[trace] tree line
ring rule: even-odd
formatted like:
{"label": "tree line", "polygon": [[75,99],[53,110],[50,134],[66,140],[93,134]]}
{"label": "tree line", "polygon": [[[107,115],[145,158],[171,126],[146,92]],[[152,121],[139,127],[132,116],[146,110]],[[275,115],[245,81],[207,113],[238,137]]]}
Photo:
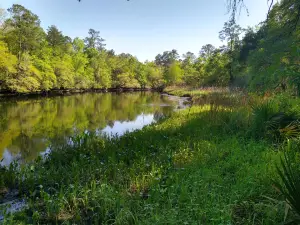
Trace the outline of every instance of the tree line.
{"label": "tree line", "polygon": [[297,10],[299,4],[298,0],[283,0],[273,6],[268,15],[268,19],[255,27],[241,28],[236,22],[234,17],[225,23],[219,37],[225,45],[217,47],[208,44],[203,46],[197,55],[191,52],[187,52],[181,56],[175,49],[158,54],[153,61],[140,62],[137,58],[127,53],[117,54],[112,50],[106,49],[105,40],[100,36],[100,32],[93,29],[89,30],[86,39],[66,37],[56,26],[52,25],[45,31],[41,28],[39,17],[23,6],[15,4],[6,11],[0,9],[0,90],[23,93],[42,91],[49,91],[55,89],[85,89],[128,88],[162,88],[169,85],[187,85],[196,87],[211,86],[235,86],[264,91],[269,89],[289,91],[299,94],[300,87],[299,54],[300,39],[299,24],[299,14]]}

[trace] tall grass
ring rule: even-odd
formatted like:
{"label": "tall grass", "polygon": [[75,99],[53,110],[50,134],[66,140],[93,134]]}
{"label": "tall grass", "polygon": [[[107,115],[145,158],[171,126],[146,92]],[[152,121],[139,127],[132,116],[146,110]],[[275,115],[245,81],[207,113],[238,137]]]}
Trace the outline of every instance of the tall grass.
{"label": "tall grass", "polygon": [[[295,160],[291,160],[290,156],[288,156],[288,152],[285,152],[283,158],[281,158],[280,163],[277,167],[277,171],[279,175],[280,179],[278,181],[274,181],[276,186],[284,196],[288,204],[296,215],[293,219],[285,223],[288,224],[299,224],[300,222],[300,172],[298,164],[297,166],[297,161],[295,165]],[[290,145],[290,141],[288,141],[288,144],[287,151],[290,151],[291,149]]]}
{"label": "tall grass", "polygon": [[[210,104],[198,106],[194,104],[192,108],[177,112],[169,118],[165,118],[157,124],[150,125],[139,131],[128,133],[121,137],[109,138],[100,138],[93,134],[85,134],[73,138],[70,144],[63,146],[55,146],[47,158],[20,168],[12,168],[10,172],[15,181],[10,185],[8,176],[3,176],[3,185],[9,187],[18,187],[22,195],[27,199],[28,209],[23,212],[6,217],[7,224],[162,224],[279,224],[285,219],[285,206],[267,199],[278,199],[283,202],[278,193],[272,186],[272,178],[277,177],[276,164],[281,158],[280,145],[276,139],[267,138],[269,130],[268,121],[283,108],[271,104],[260,109],[250,108],[253,99],[238,99],[239,106]],[[293,219],[293,215],[289,214],[289,219]],[[261,131],[260,124],[265,126]]]}
{"label": "tall grass", "polygon": [[269,100],[258,104],[252,107],[252,113],[253,111],[252,119],[251,123],[252,133],[256,138],[269,138],[277,142],[281,142],[288,138],[296,138],[300,136],[300,126],[299,120],[300,118],[295,111],[284,111],[284,109],[280,108],[278,102],[273,100]]}

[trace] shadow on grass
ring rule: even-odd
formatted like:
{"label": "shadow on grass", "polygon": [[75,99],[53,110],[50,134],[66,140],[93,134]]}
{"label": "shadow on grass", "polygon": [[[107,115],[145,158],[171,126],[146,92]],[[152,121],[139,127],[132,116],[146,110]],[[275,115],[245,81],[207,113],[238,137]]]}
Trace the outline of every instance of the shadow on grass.
{"label": "shadow on grass", "polygon": [[263,141],[256,141],[246,137],[248,122],[245,118],[247,112],[224,108],[213,108],[209,106],[191,108],[178,113],[172,117],[138,131],[111,139],[101,139],[92,134],[86,134],[74,138],[72,144],[53,150],[45,162],[41,160],[22,169],[17,180],[17,184],[21,192],[28,197],[29,209],[23,214],[16,215],[12,220],[32,221],[46,223],[60,223],[64,221],[99,224],[191,224],[196,221],[201,224],[216,224],[225,223],[246,224],[275,224],[282,219],[283,210],[275,208],[273,204],[265,200],[262,195],[275,196],[276,192],[272,189],[270,177],[274,175],[272,164],[278,157],[279,153],[275,153],[271,145]]}

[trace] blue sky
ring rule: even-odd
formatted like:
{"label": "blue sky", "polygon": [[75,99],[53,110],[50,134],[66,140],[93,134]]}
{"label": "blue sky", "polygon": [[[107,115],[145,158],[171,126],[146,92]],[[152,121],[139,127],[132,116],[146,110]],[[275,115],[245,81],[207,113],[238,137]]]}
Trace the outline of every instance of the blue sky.
{"label": "blue sky", "polygon": [[[73,38],[77,36],[83,38],[87,35],[88,29],[92,28],[101,32],[101,36],[106,39],[107,49],[114,49],[116,53],[125,52],[137,56],[139,60],[153,60],[157,54],[167,50],[177,49],[181,55],[188,51],[198,53],[202,45],[211,44],[218,46],[223,45],[218,38],[218,33],[222,28],[225,22],[229,17],[226,10],[226,0],[130,0],[129,2],[125,0],[82,0],[80,3],[76,0],[0,0],[0,8],[8,8],[13,4],[20,4],[29,9],[40,17],[42,27],[45,29],[51,25],[56,25],[64,34]],[[249,18],[244,10],[240,16],[238,22],[242,27],[253,26],[265,19],[268,8],[267,0],[245,0],[250,13]]]}

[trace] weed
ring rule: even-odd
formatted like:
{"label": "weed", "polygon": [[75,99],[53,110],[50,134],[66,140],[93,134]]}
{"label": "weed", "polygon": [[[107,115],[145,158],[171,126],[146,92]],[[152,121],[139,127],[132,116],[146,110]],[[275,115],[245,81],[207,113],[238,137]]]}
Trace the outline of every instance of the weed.
{"label": "weed", "polygon": [[[254,109],[254,114],[247,103],[255,101],[250,96],[251,100],[241,99],[239,106],[210,104],[199,105],[195,104],[192,108],[177,112],[169,118],[164,118],[157,123],[146,127],[141,130],[125,134],[121,137],[100,137],[92,133],[87,133],[75,137],[68,143],[62,146],[53,146],[49,156],[44,160],[40,160],[20,168],[12,168],[9,173],[15,180],[10,184],[5,175],[3,179],[4,186],[14,185],[19,187],[21,194],[27,198],[28,210],[11,216],[11,221],[16,222],[50,224],[71,224],[75,223],[86,224],[278,224],[284,220],[285,206],[265,199],[278,199],[278,193],[272,186],[272,178],[277,176],[275,165],[281,158],[280,144],[274,145],[272,140],[264,138],[269,128],[268,122],[278,110],[272,103]],[[287,219],[293,219],[293,215],[289,214]],[[236,95],[228,93],[234,100]],[[259,125],[264,125],[262,131]]]}

